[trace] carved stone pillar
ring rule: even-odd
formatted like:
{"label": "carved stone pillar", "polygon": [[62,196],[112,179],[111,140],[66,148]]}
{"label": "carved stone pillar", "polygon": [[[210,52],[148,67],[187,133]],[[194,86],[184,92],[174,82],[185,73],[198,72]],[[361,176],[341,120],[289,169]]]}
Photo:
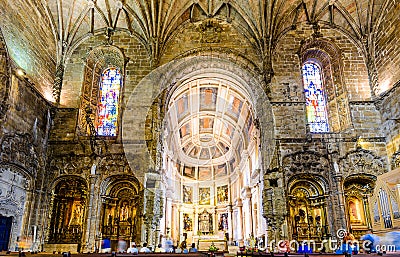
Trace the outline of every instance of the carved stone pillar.
{"label": "carved stone pillar", "polygon": [[90,187],[89,202],[87,211],[87,215],[86,230],[84,235],[82,239],[83,244],[82,247],[82,252],[94,252],[95,250],[95,239],[97,234],[96,227],[97,222],[98,224],[98,220],[97,203],[99,202],[97,198],[99,194],[96,194],[96,184],[98,176],[99,175],[95,175],[91,174],[89,180],[90,178]]}
{"label": "carved stone pillar", "polygon": [[334,187],[332,191],[334,204],[333,208],[334,212],[334,220],[335,218],[332,234],[334,236],[336,236],[336,232],[340,229],[344,229],[348,230],[348,228],[346,220],[345,203],[345,199],[344,192],[342,188],[342,176],[337,174],[334,178]]}

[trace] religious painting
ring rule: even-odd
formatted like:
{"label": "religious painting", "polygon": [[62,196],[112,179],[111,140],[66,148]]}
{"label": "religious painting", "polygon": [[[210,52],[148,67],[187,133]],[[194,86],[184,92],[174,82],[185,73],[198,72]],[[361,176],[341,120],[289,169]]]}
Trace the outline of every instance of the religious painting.
{"label": "religious painting", "polygon": [[191,129],[189,121],[188,123],[187,123],[181,127],[179,131],[180,133],[180,138],[184,138],[186,136],[191,134]]}
{"label": "religious painting", "polygon": [[211,169],[208,167],[199,167],[199,179],[202,180],[207,180],[211,178]]}
{"label": "religious painting", "polygon": [[185,213],[183,213],[183,227],[185,231],[192,231],[192,219],[189,214]]}
{"label": "religious painting", "polygon": [[238,98],[236,96],[230,95],[229,97],[228,110],[232,113],[234,117],[238,118],[242,108],[243,104],[243,102]]}
{"label": "religious painting", "polygon": [[225,164],[222,164],[214,167],[215,171],[215,176],[218,177],[224,176],[227,175],[227,171],[226,166]]}
{"label": "religious painting", "polygon": [[193,200],[192,201],[193,193],[193,188],[189,186],[183,186],[183,203],[192,204]]}
{"label": "religious painting", "polygon": [[350,220],[351,223],[361,223],[360,205],[360,201],[358,199],[354,198],[350,200],[349,200],[348,204],[349,208]]}
{"label": "religious painting", "polygon": [[228,186],[226,185],[218,187],[217,188],[217,203],[220,204],[227,203],[228,201]]}
{"label": "religious painting", "polygon": [[[210,159],[210,153],[208,148],[203,148],[200,153],[200,158],[203,159]],[[208,170],[209,171],[210,171],[209,167]],[[203,169],[205,169],[204,167]]]}
{"label": "religious painting", "polygon": [[193,158],[198,158],[199,151],[199,147],[193,147],[191,151],[189,152],[189,156]]}
{"label": "religious painting", "polygon": [[82,225],[82,222],[84,210],[84,205],[83,207],[80,201],[74,201],[73,205],[72,206],[72,213],[69,221],[68,226]]}
{"label": "religious painting", "polygon": [[188,112],[188,99],[186,91],[185,93],[180,96],[176,101],[176,106],[178,117],[178,119],[180,119],[185,116]]}
{"label": "religious painting", "polygon": [[229,124],[225,124],[224,126],[225,130],[225,134],[229,136],[231,139],[233,136],[234,129],[233,126]]}
{"label": "religious painting", "polygon": [[211,87],[208,87],[204,88],[200,88],[200,110],[207,109],[207,110],[211,109],[215,109],[217,98],[217,88]]}
{"label": "religious painting", "polygon": [[199,204],[202,205],[209,205],[210,203],[210,188],[208,187],[206,188],[199,188]]}
{"label": "religious painting", "polygon": [[228,229],[228,213],[224,213],[220,214],[218,225],[218,230],[223,231],[229,230]]}
{"label": "religious painting", "polygon": [[195,169],[196,168],[192,167],[185,166],[184,168],[183,175],[193,178],[195,177]]}
{"label": "religious painting", "polygon": [[208,132],[212,132],[213,128],[214,120],[212,117],[205,117],[200,119],[200,133]]}

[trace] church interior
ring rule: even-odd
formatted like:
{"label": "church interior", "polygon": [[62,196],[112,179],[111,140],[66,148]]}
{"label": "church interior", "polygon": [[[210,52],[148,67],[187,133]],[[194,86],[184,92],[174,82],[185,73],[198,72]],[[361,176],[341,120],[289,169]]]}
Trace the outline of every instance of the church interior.
{"label": "church interior", "polygon": [[358,239],[369,233],[380,236],[400,229],[400,0],[5,0],[0,0],[0,238],[0,250],[61,251],[88,253],[121,250],[121,241],[127,245],[147,243],[153,247],[170,240],[175,245],[183,241],[207,250],[211,242],[221,249],[242,246],[274,249],[278,240],[313,241],[318,246],[325,240],[339,240],[345,230]]}

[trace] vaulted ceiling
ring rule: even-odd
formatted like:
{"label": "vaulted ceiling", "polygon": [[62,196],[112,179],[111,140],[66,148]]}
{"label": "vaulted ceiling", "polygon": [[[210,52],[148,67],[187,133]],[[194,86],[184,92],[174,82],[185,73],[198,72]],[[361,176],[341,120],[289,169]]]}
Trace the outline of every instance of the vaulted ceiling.
{"label": "vaulted ceiling", "polygon": [[[399,12],[400,4],[398,0],[212,0],[1,0],[1,27],[7,43],[11,46],[27,47],[28,51],[40,54],[47,64],[48,75],[44,70],[40,76],[46,81],[52,81],[48,77],[55,74],[57,64],[64,62],[78,45],[95,34],[105,34],[110,37],[114,31],[122,30],[141,41],[148,51],[149,55],[156,63],[178,29],[188,23],[208,18],[216,18],[232,24],[249,40],[261,60],[261,70],[268,70],[271,56],[280,38],[288,31],[295,29],[299,23],[305,22],[313,26],[316,32],[322,26],[328,26],[345,34],[357,45],[368,63],[374,58],[375,45],[382,34],[377,33],[385,22],[394,27],[400,23],[394,14]],[[29,64],[23,57],[23,53],[13,50],[11,55],[29,68]],[[396,33],[391,29],[387,33]],[[393,22],[385,20],[390,18]]]}

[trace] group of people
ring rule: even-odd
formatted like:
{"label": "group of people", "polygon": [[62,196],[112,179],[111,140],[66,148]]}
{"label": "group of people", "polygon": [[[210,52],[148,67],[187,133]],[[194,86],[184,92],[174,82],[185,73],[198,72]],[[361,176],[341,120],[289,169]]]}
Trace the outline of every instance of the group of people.
{"label": "group of people", "polygon": [[190,248],[188,250],[187,246],[186,241],[182,241],[181,243],[176,246],[171,243],[171,244],[166,243],[165,248],[162,247],[162,244],[158,244],[158,245],[154,250],[154,251],[148,247],[147,243],[143,243],[143,247],[140,248],[140,251],[138,247],[134,242],[131,247],[127,249],[127,253],[131,253],[134,255],[141,253],[153,253],[151,252],[158,253],[164,252],[173,253],[182,253],[197,252],[197,248],[195,247],[195,243],[192,243]]}

